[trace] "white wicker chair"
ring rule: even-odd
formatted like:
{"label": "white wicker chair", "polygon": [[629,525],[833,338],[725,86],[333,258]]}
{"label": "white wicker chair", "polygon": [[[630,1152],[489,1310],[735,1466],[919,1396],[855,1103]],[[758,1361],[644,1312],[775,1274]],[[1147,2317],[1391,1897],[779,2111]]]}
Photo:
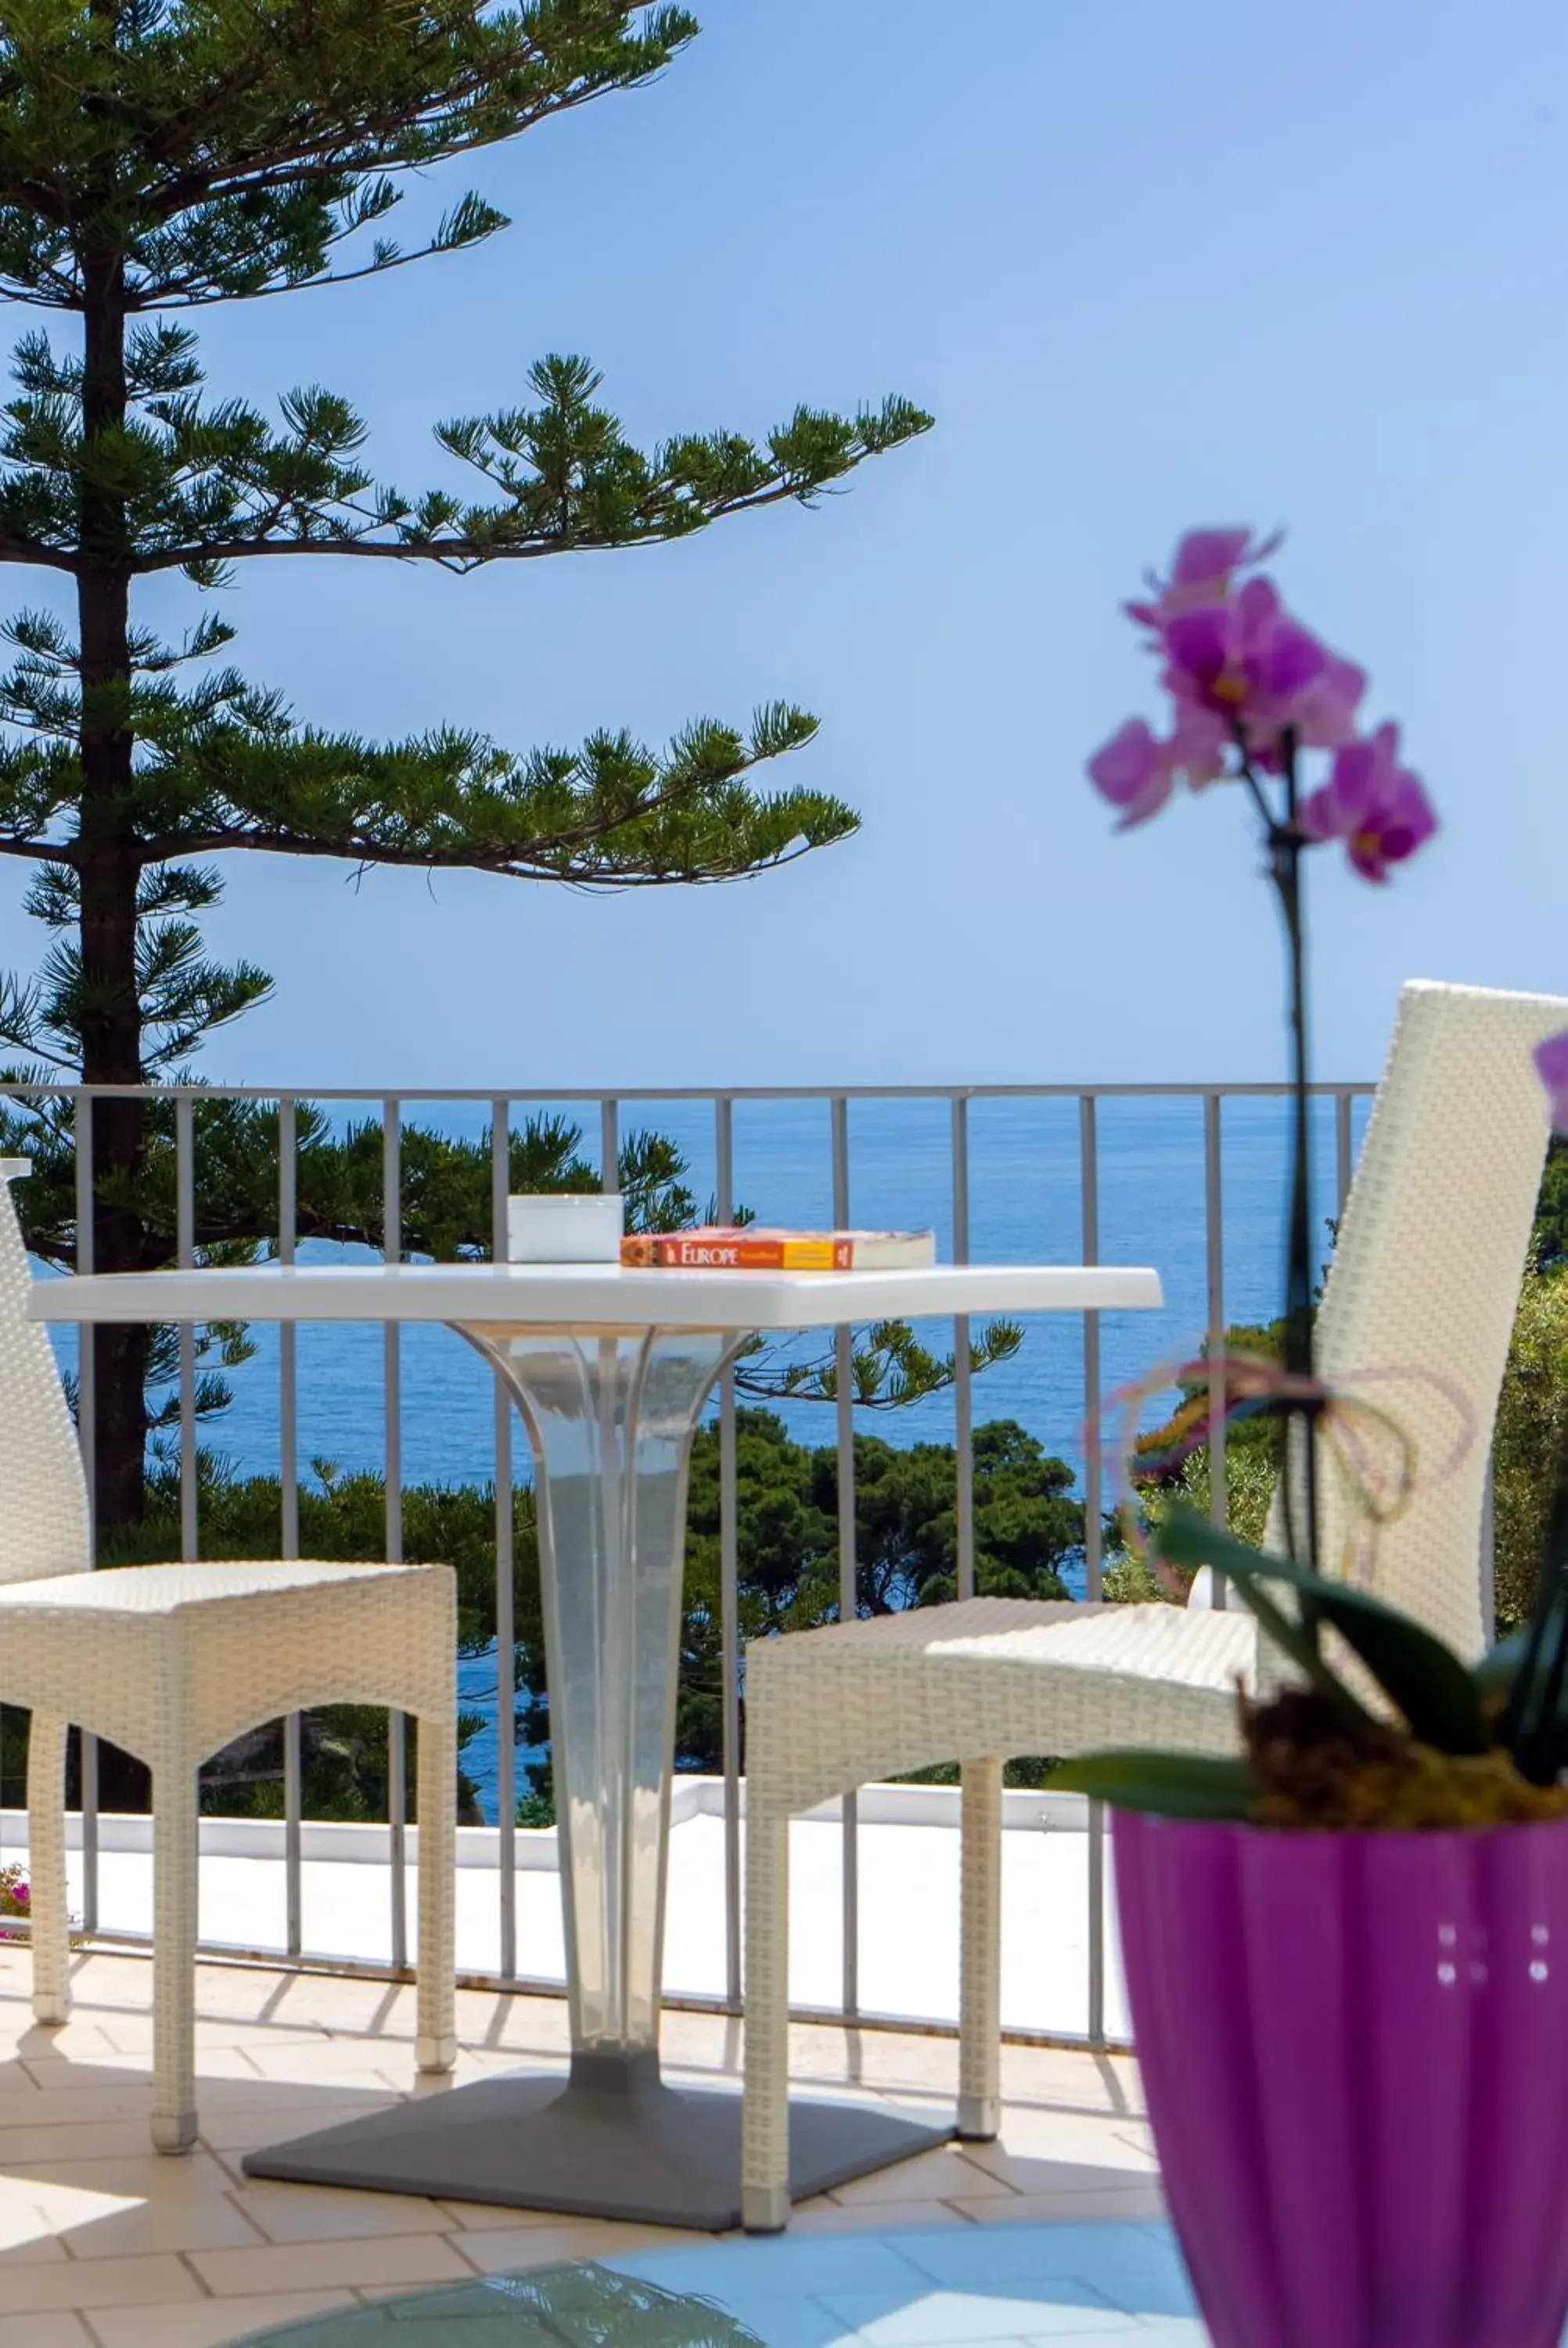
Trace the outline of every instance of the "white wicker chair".
{"label": "white wicker chair", "polygon": [[154,1815],[154,2081],[151,2138],[160,2152],[185,2152],[195,2140],[194,1968],[198,1902],[197,1773],[200,1762],[253,1726],[309,1706],[343,1701],[384,1704],[418,1716],[418,2067],[445,2072],[455,2063],[454,1962],[456,1735],[456,1591],[447,1566],[340,1565],[305,1561],[159,1565],[93,1572],[85,1479],[74,1429],[44,1327],[26,1317],[31,1277],[9,1185],[28,1161],[0,1159],[0,1701],[31,1708],[28,1801],[35,2016],[46,2025],[66,2022],[70,2000],[63,1782],[67,1723],[76,1722],[149,1764]]}
{"label": "white wicker chair", "polygon": [[[747,1651],[747,1860],[743,2219],[749,2230],[776,2230],[787,2221],[787,1839],[790,1817],[873,1779],[952,1759],[963,1763],[958,2133],[987,2139],[999,2127],[1000,1779],[1004,1758],[1030,1752],[1067,1756],[1120,1743],[1234,1750],[1236,1684],[1258,1684],[1255,1624],[1245,1612],[977,1600],[755,1643]],[[1469,1654],[1481,1649],[1481,1529],[1491,1437],[1547,1138],[1545,1099],[1531,1062],[1532,1045],[1568,1024],[1568,1002],[1417,983],[1408,986],[1318,1317],[1318,1357],[1326,1373],[1430,1365],[1465,1397],[1475,1437],[1459,1470],[1422,1490],[1378,1543],[1375,1586]],[[1373,1397],[1398,1414],[1422,1459],[1442,1458],[1454,1441],[1452,1403],[1414,1383]],[[1344,1554],[1333,1478],[1325,1478],[1324,1556]]]}

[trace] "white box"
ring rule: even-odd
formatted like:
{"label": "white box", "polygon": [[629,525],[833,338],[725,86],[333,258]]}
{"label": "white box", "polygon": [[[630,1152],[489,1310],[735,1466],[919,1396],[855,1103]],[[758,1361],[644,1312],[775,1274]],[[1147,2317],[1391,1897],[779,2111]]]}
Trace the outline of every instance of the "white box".
{"label": "white box", "polygon": [[618,1262],[624,1229],[624,1200],[620,1193],[554,1194],[510,1195],[507,1203],[507,1255],[513,1262]]}

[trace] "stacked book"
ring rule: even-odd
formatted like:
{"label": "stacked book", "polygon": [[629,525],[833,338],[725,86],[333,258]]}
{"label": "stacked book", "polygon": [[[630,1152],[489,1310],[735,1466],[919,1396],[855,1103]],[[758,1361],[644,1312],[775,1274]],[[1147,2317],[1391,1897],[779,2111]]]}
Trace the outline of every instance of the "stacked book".
{"label": "stacked book", "polygon": [[819,1272],[900,1269],[933,1264],[936,1254],[934,1231],[928,1230],[907,1232],[858,1231],[806,1231],[760,1227],[713,1225],[663,1234],[637,1234],[621,1240],[621,1265],[639,1269]]}

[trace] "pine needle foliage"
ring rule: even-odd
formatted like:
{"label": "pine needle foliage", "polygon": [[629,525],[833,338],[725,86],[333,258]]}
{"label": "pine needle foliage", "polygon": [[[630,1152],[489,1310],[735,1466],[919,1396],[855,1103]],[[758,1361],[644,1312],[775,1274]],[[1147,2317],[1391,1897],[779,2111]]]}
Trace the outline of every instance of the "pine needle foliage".
{"label": "pine needle foliage", "polygon": [[[211,304],[311,292],[476,248],[508,225],[482,194],[458,190],[429,233],[401,242],[393,230],[413,175],[455,166],[603,96],[636,89],[667,69],[697,31],[684,8],[620,0],[26,0],[0,15],[0,298],[43,314],[17,340],[0,422],[0,561],[40,573],[40,595],[3,624],[10,658],[0,669],[0,850],[36,868],[26,905],[51,934],[36,971],[0,980],[0,1042],[12,1076],[78,1075],[93,1086],[130,1086],[186,1071],[204,1040],[264,998],[272,982],[259,965],[209,957],[201,925],[220,894],[218,860],[237,850],[487,871],[542,882],[609,889],[731,880],[781,864],[853,832],[855,813],[833,794],[767,779],[774,762],[812,739],[813,718],[779,703],[740,723],[701,718],[659,747],[609,726],[577,746],[504,747],[447,712],[411,737],[384,743],[312,724],[227,658],[234,628],[209,606],[175,637],[148,624],[138,605],[145,583],[174,572],[201,598],[263,559],[422,563],[461,573],[492,563],[671,541],[770,504],[813,502],[862,462],[923,432],[930,419],[902,397],[839,414],[800,403],[760,438],[733,429],[682,431],[645,448],[628,438],[587,358],[548,355],[492,409],[435,421],[430,479],[399,485],[374,470],[366,418],[332,387],[302,381],[252,395],[209,386],[190,315]],[[94,1110],[95,1265],[140,1270],[167,1259],[140,1184],[150,1153],[147,1110],[110,1094]],[[97,1333],[98,1520],[113,1526],[140,1514],[149,1342],[143,1332]]]}

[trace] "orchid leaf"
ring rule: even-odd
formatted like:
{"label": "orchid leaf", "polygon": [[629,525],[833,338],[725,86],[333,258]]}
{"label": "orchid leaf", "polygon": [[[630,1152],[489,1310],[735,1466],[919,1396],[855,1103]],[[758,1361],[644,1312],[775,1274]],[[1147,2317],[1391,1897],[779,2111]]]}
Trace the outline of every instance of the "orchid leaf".
{"label": "orchid leaf", "polygon": [[1555,1782],[1568,1766],[1568,1684],[1546,1659],[1554,1626],[1561,1635],[1560,1598],[1541,1618],[1494,1646],[1471,1673],[1471,1681],[1494,1738],[1510,1751],[1522,1774],[1532,1782],[1544,1786]]}
{"label": "orchid leaf", "polygon": [[1209,1562],[1233,1577],[1245,1601],[1255,1608],[1254,1585],[1259,1579],[1284,1583],[1310,1598],[1318,1615],[1332,1623],[1362,1661],[1404,1717],[1414,1737],[1442,1753],[1476,1756],[1488,1750],[1488,1737],[1481,1698],[1473,1677],[1450,1649],[1414,1620],[1366,1591],[1229,1540],[1190,1510],[1174,1509],[1162,1534],[1163,1553],[1182,1562]]}
{"label": "orchid leaf", "polygon": [[1056,1768],[1048,1782],[1049,1791],[1076,1791],[1125,1810],[1173,1818],[1245,1823],[1254,1816],[1259,1787],[1242,1758],[1132,1749],[1081,1756]]}
{"label": "orchid leaf", "polygon": [[1495,1644],[1472,1669],[1470,1677],[1483,1704],[1505,1701],[1526,1659],[1531,1633],[1528,1626],[1515,1632]]}
{"label": "orchid leaf", "polygon": [[1239,1595],[1266,1633],[1313,1685],[1357,1713],[1364,1711],[1301,1628],[1258,1587],[1260,1576],[1276,1571],[1285,1579],[1294,1570],[1287,1563],[1250,1549],[1179,1502],[1154,1532],[1152,1547],[1170,1562],[1194,1567],[1208,1564],[1235,1581]]}

